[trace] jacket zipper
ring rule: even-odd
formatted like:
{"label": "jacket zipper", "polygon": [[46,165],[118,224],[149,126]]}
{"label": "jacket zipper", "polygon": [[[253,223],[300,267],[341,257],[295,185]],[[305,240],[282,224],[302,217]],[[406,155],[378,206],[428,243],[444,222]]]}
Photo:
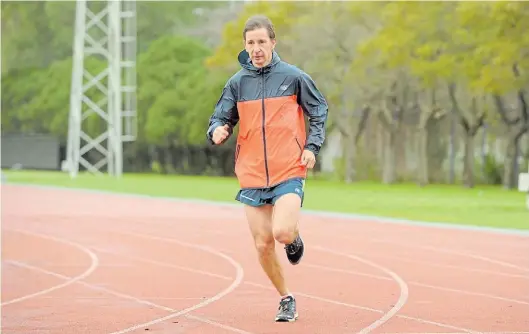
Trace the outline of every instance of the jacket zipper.
{"label": "jacket zipper", "polygon": [[269,174],[267,156],[266,142],[265,127],[265,119],[266,121],[265,112],[265,80],[264,71],[265,70],[261,69],[262,87],[262,135],[263,139],[264,159],[265,163],[266,181],[266,185],[268,188],[269,182]]}
{"label": "jacket zipper", "polygon": [[300,151],[302,152],[303,151],[301,146],[297,138],[295,138],[295,140]]}
{"label": "jacket zipper", "polygon": [[235,157],[235,163],[234,161],[235,165],[236,165],[238,158],[240,150],[240,144],[237,144],[236,148]]}

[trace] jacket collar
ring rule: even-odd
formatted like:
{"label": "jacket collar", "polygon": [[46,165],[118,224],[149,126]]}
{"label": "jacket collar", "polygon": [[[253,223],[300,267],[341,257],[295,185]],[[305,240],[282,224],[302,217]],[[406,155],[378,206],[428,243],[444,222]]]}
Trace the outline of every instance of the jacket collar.
{"label": "jacket collar", "polygon": [[239,53],[238,58],[239,64],[244,68],[248,70],[260,73],[264,72],[266,73],[270,71],[273,67],[281,61],[280,57],[279,56],[275,50],[273,51],[272,55],[272,59],[270,63],[266,66],[262,68],[258,68],[253,65],[251,61],[250,57],[246,50],[243,50]]}

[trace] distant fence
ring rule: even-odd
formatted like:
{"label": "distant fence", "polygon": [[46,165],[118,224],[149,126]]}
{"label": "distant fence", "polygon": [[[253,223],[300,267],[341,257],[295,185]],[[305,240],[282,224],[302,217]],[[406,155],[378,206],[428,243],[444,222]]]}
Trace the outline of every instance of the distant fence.
{"label": "distant fence", "polygon": [[64,159],[64,155],[65,151],[58,138],[54,136],[45,134],[37,134],[33,135],[23,134],[6,134],[1,136],[1,168],[12,168],[35,169],[40,170],[56,170],[60,169],[61,160]]}
{"label": "distant fence", "polygon": [[[155,145],[138,142],[124,143],[123,152],[123,164],[124,172],[173,174],[223,176],[234,176],[235,141],[231,140],[227,145],[213,146],[208,144],[190,145],[186,144],[178,145]],[[66,159],[66,143],[55,136],[44,134],[4,134],[1,138],[1,167],[7,169],[15,168],[41,170],[61,170],[62,161]],[[98,162],[103,156],[97,151],[91,150],[82,156],[92,163]],[[319,171],[321,167],[319,161],[313,171]],[[79,166],[80,171],[86,170],[83,166]],[[103,167],[100,171],[105,172],[107,167]]]}

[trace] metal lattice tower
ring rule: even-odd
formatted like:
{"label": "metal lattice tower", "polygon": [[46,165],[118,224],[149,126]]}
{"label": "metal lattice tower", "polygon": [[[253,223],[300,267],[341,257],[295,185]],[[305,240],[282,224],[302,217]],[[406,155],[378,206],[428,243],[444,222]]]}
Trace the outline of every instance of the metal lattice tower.
{"label": "metal lattice tower", "polygon": [[81,166],[91,173],[100,174],[105,171],[112,176],[121,176],[123,168],[123,142],[134,141],[137,133],[136,114],[136,1],[123,1],[119,0],[95,1],[77,0],[73,56],[68,137],[66,160],[63,164],[63,170],[68,171],[71,177],[76,177]]}

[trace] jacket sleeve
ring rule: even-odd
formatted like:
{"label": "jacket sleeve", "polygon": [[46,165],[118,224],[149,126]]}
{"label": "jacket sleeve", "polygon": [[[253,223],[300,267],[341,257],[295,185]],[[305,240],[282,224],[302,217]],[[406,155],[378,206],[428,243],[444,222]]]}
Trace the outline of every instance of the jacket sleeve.
{"label": "jacket sleeve", "polygon": [[209,120],[208,128],[206,134],[207,139],[210,144],[214,144],[212,139],[213,131],[219,126],[229,124],[229,136],[233,134],[233,129],[239,121],[236,98],[234,92],[234,88],[230,79],[224,87],[220,97],[215,106],[214,111]]}
{"label": "jacket sleeve", "polygon": [[315,84],[312,78],[306,73],[302,71],[302,72],[298,79],[298,103],[302,108],[309,120],[309,131],[306,142],[305,148],[313,152],[317,156],[325,139],[326,128],[325,130],[328,113],[328,105],[326,100]]}

